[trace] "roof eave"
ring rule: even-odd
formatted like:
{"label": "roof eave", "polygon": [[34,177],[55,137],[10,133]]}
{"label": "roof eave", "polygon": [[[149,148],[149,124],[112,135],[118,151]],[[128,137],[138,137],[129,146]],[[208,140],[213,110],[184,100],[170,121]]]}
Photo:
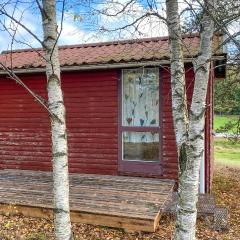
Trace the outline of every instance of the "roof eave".
{"label": "roof eave", "polygon": [[[169,59],[164,60],[147,61],[129,62],[114,63],[96,64],[75,65],[70,65],[62,66],[61,69],[62,72],[78,71],[97,70],[115,69],[124,68],[136,67],[153,66],[158,66],[171,64]],[[45,67],[39,67],[35,68],[17,68],[12,71],[16,74],[37,73],[44,73],[45,71]],[[224,59],[226,58],[225,54],[221,55],[217,55],[212,57],[212,60],[219,60]],[[184,61],[186,63],[192,63],[193,59],[194,58],[185,58]],[[0,75],[6,75],[6,73],[4,70],[0,70]]]}

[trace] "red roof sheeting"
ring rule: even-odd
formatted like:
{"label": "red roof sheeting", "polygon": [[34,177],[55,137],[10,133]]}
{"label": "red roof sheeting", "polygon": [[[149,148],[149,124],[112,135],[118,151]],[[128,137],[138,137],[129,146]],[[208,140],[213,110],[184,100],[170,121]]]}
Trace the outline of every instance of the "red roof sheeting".
{"label": "red roof sheeting", "polygon": [[[59,48],[59,54],[61,66],[97,65],[101,64],[114,63],[137,62],[141,61],[168,60],[170,56],[168,40],[168,37],[160,37],[156,38],[149,38],[134,40],[130,40],[111,42],[97,43],[77,45],[61,46]],[[45,66],[42,49],[20,49],[22,50],[4,51],[0,56],[0,61],[9,68],[18,69],[41,68]],[[195,34],[191,35],[186,35],[183,39],[184,58],[190,58],[197,55],[199,44],[199,35]],[[221,37],[215,35],[213,47],[214,51],[217,49],[221,40]],[[222,52],[214,52],[217,54],[222,54]]]}

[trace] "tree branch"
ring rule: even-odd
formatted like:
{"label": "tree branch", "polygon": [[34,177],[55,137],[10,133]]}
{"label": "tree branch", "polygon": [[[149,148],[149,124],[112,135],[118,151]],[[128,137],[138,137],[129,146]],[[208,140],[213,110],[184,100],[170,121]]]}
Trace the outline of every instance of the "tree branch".
{"label": "tree branch", "polygon": [[28,28],[13,16],[12,16],[5,11],[4,7],[3,6],[0,10],[0,12],[1,14],[6,16],[20,26],[32,36],[43,46],[44,45],[43,41],[40,40],[36,34],[35,34]]}
{"label": "tree branch", "polygon": [[122,8],[122,9],[118,11],[118,12],[114,14],[109,14],[105,12],[107,11],[102,11],[98,10],[96,11],[100,14],[102,14],[109,17],[115,17],[124,12],[130,4],[134,2],[136,0],[131,0],[125,4]]}
{"label": "tree branch", "polygon": [[[219,22],[208,9],[205,5],[204,6],[200,0],[196,0],[205,12],[211,17],[215,24],[217,24],[220,29],[228,36],[237,47],[239,50],[240,52],[240,42],[239,42],[233,37],[232,36],[229,32],[225,25],[220,23]],[[209,4],[208,2],[207,4]]]}

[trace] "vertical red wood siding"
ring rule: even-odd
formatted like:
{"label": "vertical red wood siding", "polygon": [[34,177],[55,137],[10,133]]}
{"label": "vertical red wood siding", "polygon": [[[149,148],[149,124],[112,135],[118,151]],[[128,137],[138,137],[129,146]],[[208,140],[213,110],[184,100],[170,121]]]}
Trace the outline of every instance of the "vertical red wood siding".
{"label": "vertical red wood siding", "polygon": [[212,181],[213,177],[213,172],[214,162],[213,164],[214,158],[214,148],[213,127],[214,108],[213,95],[213,81],[215,77],[214,76],[214,71],[215,70],[211,69],[210,74],[208,86],[207,98],[206,103],[205,127],[205,177],[206,179],[205,184],[205,188],[206,192],[210,192],[211,190]]}

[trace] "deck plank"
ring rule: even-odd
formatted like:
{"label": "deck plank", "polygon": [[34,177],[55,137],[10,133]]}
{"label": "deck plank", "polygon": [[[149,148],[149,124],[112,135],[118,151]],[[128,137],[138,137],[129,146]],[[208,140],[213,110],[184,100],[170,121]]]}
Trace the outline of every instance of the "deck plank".
{"label": "deck plank", "polygon": [[[122,227],[127,230],[132,230],[155,231],[159,222],[161,215],[167,201],[171,195],[174,186],[174,182],[170,180],[162,180],[158,179],[120,176],[112,176],[85,174],[70,174],[70,204],[72,221],[117,227]],[[17,213],[22,213],[28,216],[31,214],[38,217],[52,218],[53,199],[52,188],[52,174],[48,172],[20,171],[19,170],[4,170],[0,172],[0,179],[1,183],[0,190],[0,212],[4,213],[9,205],[14,204],[15,210],[18,209]]]}

